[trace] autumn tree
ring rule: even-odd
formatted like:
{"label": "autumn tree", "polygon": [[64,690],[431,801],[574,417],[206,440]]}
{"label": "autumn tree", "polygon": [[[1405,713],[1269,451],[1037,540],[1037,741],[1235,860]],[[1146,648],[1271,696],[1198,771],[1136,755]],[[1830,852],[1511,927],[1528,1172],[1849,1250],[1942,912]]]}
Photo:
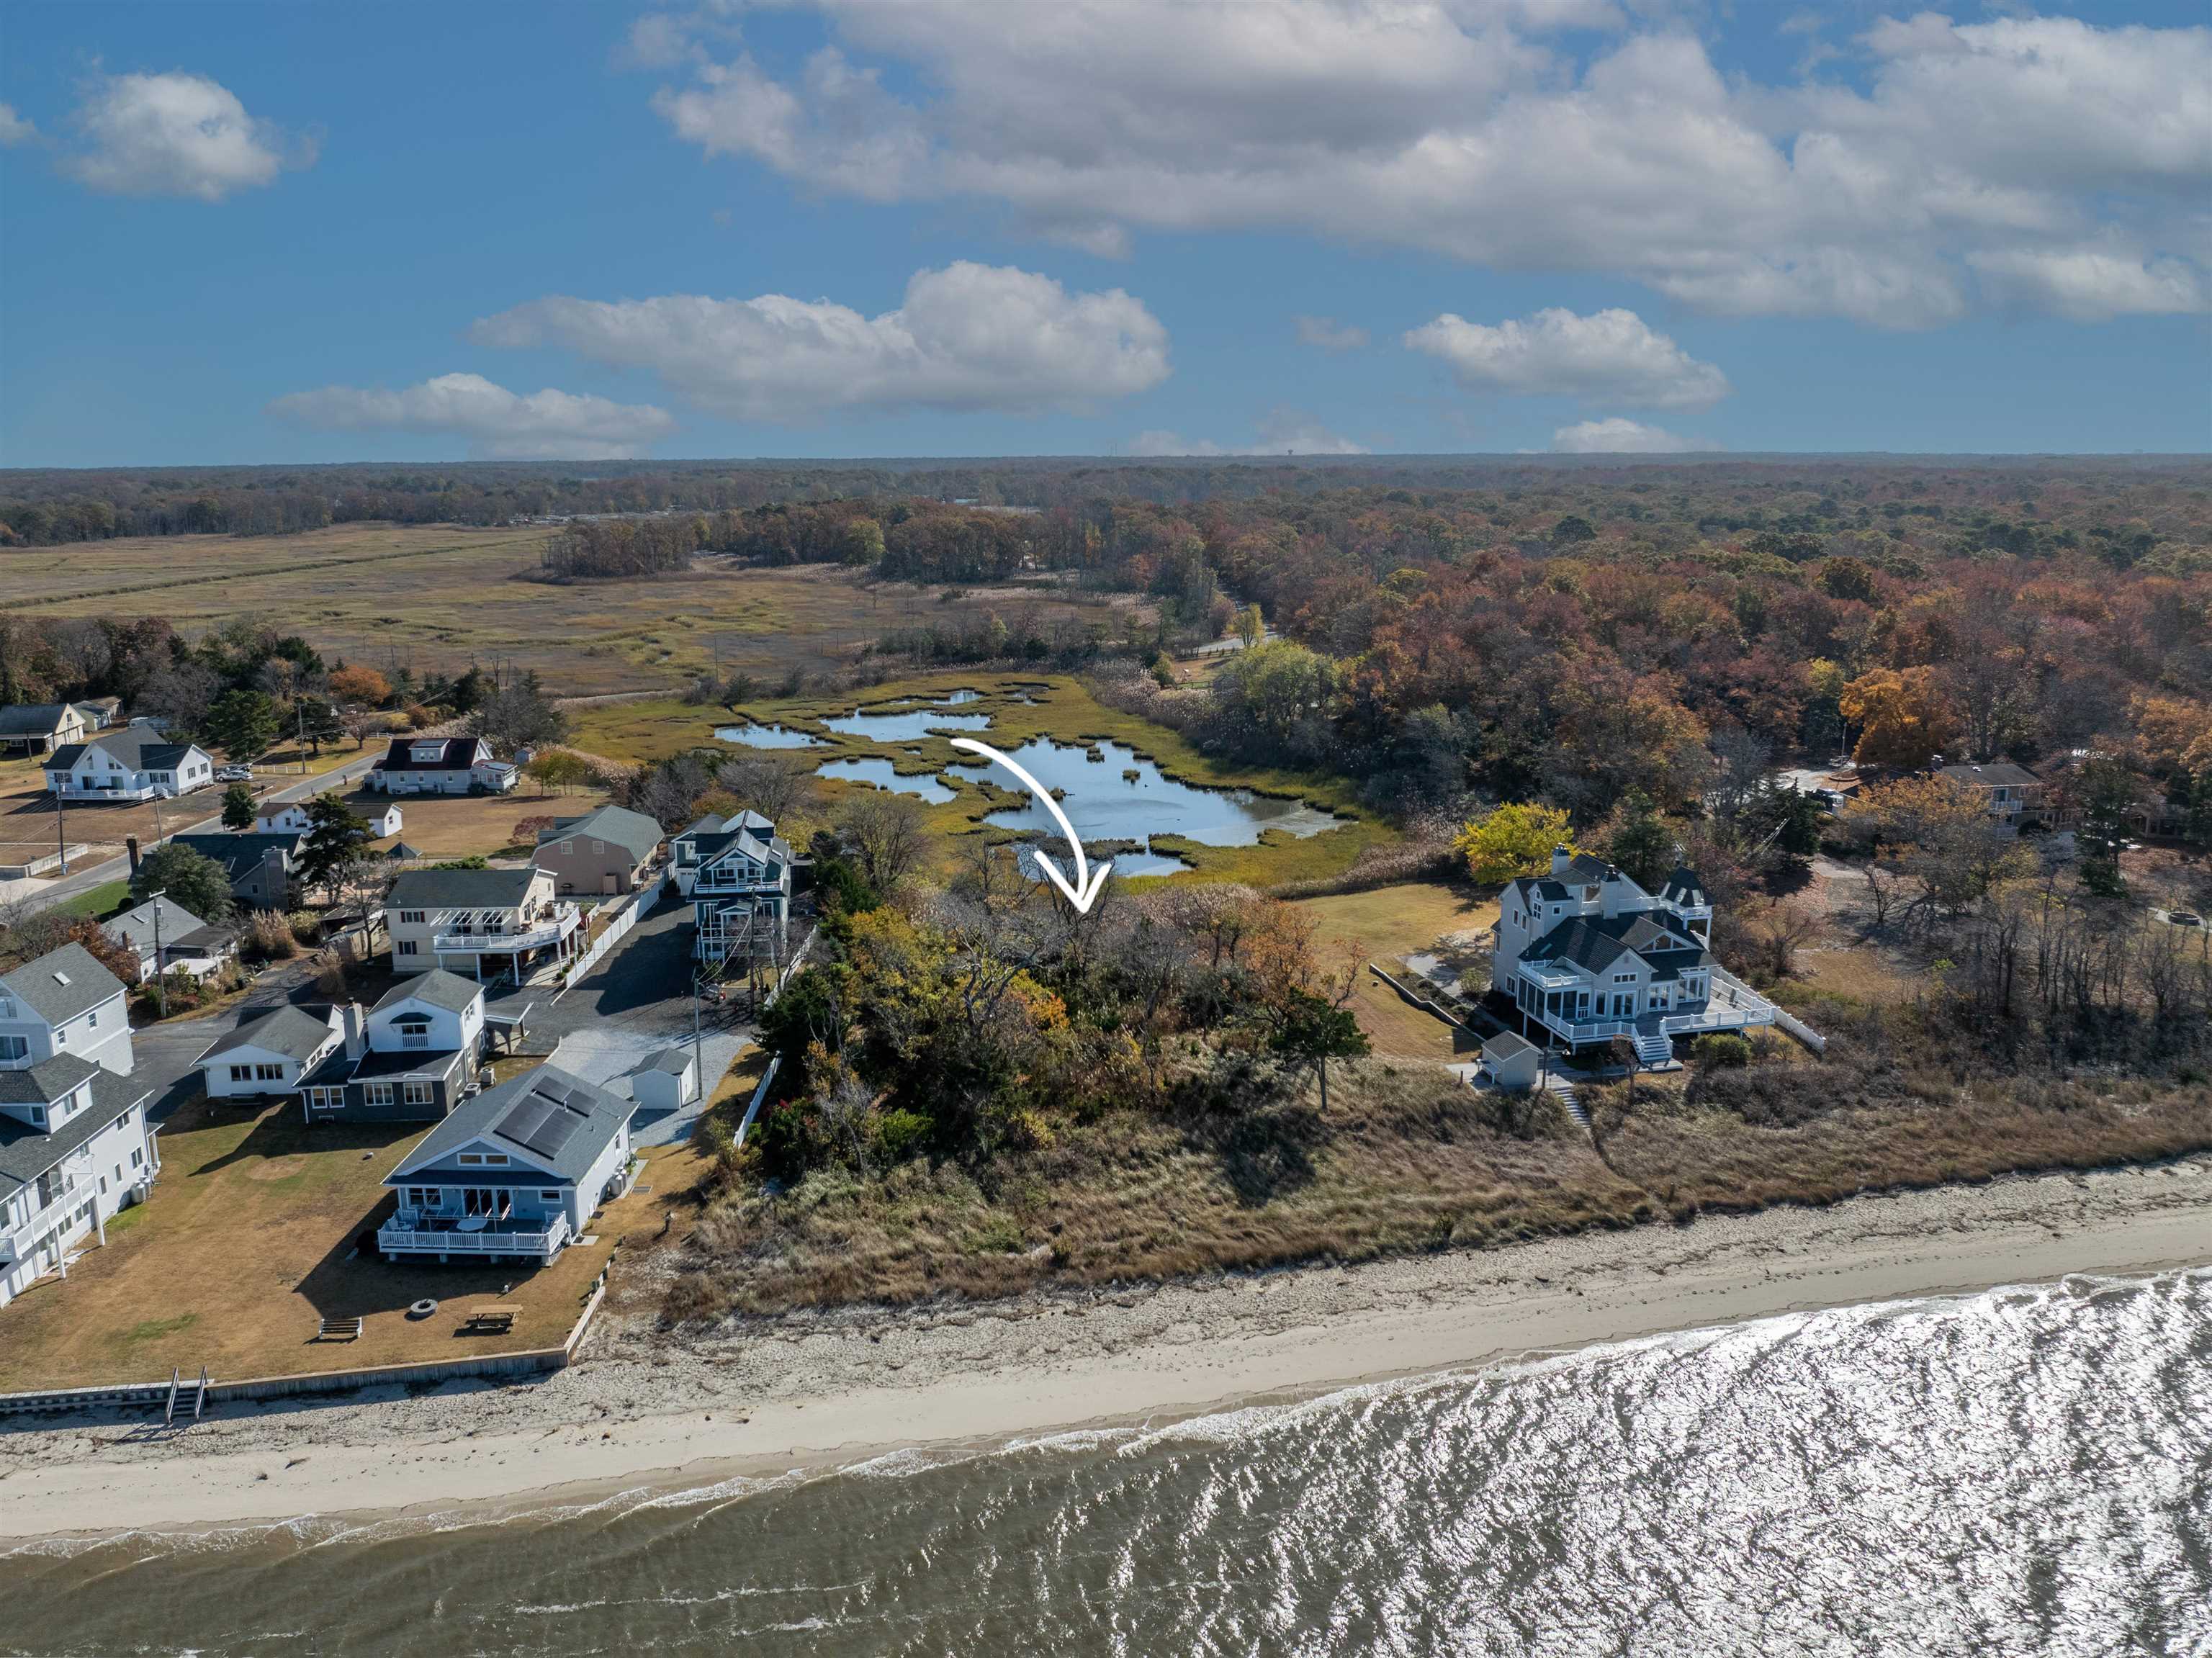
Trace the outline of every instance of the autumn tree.
{"label": "autumn tree", "polygon": [[392,686],[384,674],[372,668],[358,665],[346,665],[331,671],[327,683],[330,693],[341,703],[374,708],[381,708],[392,699]]}
{"label": "autumn tree", "polygon": [[1955,728],[1950,712],[1936,687],[1933,668],[1912,667],[1901,670],[1877,669],[1848,683],[1838,700],[1843,718],[1861,729],[1852,756],[1858,764],[1911,770],[1923,768],[1953,743]]}
{"label": "autumn tree", "polygon": [[1567,812],[1537,804],[1507,803],[1463,825],[1453,842],[1453,850],[1466,860],[1471,878],[1484,884],[1501,884],[1520,876],[1548,872],[1554,847],[1567,846],[1571,850]]}

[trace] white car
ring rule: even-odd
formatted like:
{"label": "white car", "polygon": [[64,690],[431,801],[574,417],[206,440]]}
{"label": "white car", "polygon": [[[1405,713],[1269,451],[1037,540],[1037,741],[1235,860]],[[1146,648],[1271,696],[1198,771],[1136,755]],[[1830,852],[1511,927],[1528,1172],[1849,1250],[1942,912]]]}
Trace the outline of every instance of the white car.
{"label": "white car", "polygon": [[218,768],[214,774],[215,780],[224,783],[251,781],[253,775],[253,768],[249,764],[233,764]]}

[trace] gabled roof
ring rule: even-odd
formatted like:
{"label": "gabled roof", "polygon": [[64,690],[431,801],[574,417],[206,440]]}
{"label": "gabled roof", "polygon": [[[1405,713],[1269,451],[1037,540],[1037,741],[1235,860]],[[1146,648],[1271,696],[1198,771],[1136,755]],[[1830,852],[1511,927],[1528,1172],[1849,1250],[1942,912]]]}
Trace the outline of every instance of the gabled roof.
{"label": "gabled roof", "polygon": [[2033,786],[2042,780],[2019,765],[2009,762],[1996,762],[1981,764],[1963,763],[1947,765],[1939,768],[1939,774],[1963,782],[1981,786]]}
{"label": "gabled roof", "polygon": [[1,976],[0,985],[50,1025],[59,1025],[104,1003],[124,990],[123,983],[79,944],[71,941]]}
{"label": "gabled roof", "polygon": [[50,737],[62,722],[71,704],[15,705],[0,708],[0,737]]}
{"label": "gabled roof", "polygon": [[1700,878],[1686,865],[1679,865],[1668,875],[1659,895],[1669,902],[1687,907],[1709,906],[1711,902]]}
{"label": "gabled roof", "polygon": [[740,829],[709,835],[694,836],[700,868],[703,869],[735,852],[769,865],[788,865],[792,860],[792,851],[787,843],[779,838],[763,839],[749,829]]}
{"label": "gabled roof", "polygon": [[158,912],[160,943],[165,946],[179,943],[209,925],[165,896],[148,902],[107,921],[101,929],[107,938],[124,946],[151,949],[156,942],[155,918]]}
{"label": "gabled roof", "polygon": [[1573,855],[1563,870],[1556,872],[1557,878],[1575,884],[1595,884],[1604,881],[1610,873],[1618,873],[1606,859],[1587,853],[1578,852]]}
{"label": "gabled roof", "polygon": [[478,1141],[520,1157],[569,1181],[580,1181],[621,1131],[635,1108],[635,1103],[547,1064],[494,1085],[458,1107],[407,1154],[386,1181],[386,1185],[402,1184],[427,1165]]}
{"label": "gabled roof", "polygon": [[399,874],[386,900],[387,908],[514,908],[523,902],[532,884],[544,877],[544,872],[532,865],[515,868],[453,869],[416,869]]}
{"label": "gabled roof", "polygon": [[198,1065],[227,1054],[249,1048],[287,1057],[305,1063],[336,1036],[326,1016],[319,1017],[297,1006],[289,1005],[244,1023],[204,1051],[194,1063]]}
{"label": "gabled roof", "polygon": [[45,762],[47,771],[71,769],[86,752],[95,750],[105,752],[133,769],[173,770],[196,745],[187,743],[172,743],[149,727],[132,726],[100,732],[82,744],[68,744],[56,750]]}
{"label": "gabled roof", "polygon": [[539,834],[537,844],[542,847],[579,837],[591,837],[613,842],[632,854],[634,861],[643,861],[659,847],[663,835],[659,822],[651,817],[618,806],[606,805],[578,817],[557,819],[552,828]]}
{"label": "gabled roof", "polygon": [[1569,901],[1571,895],[1560,882],[1547,877],[1522,877],[1510,884],[1511,889],[1520,893],[1525,902],[1563,902]]}
{"label": "gabled roof", "polygon": [[9,1117],[0,1116],[0,1199],[4,1199],[87,1145],[122,1114],[150,1096],[152,1089],[144,1084],[94,1066],[91,1085],[92,1106],[55,1131],[41,1131]]}
{"label": "gabled roof", "polygon": [[[377,761],[373,769],[381,771],[469,770],[477,762],[480,738],[467,736],[441,738],[392,738],[386,754]],[[413,750],[419,743],[426,748],[435,743],[440,750],[436,757],[419,760],[413,757]]]}
{"label": "gabled roof", "polygon": [[300,831],[264,831],[234,834],[225,833],[177,835],[167,844],[185,847],[219,863],[233,883],[258,869],[265,862],[268,853],[273,850],[282,853],[288,870],[296,859],[305,835]]}
{"label": "gabled roof", "polygon": [[1520,1036],[1510,1032],[1503,1032],[1483,1039],[1481,1048],[1486,1060],[1511,1060],[1535,1051],[1534,1045]]}
{"label": "gabled roof", "polygon": [[689,1070],[692,1062],[690,1052],[687,1048],[672,1046],[656,1052],[632,1068],[629,1074],[653,1072],[672,1075],[683,1075]]}
{"label": "gabled roof", "polygon": [[1568,961],[1594,975],[1606,971],[1625,957],[1637,957],[1662,978],[1672,978],[1683,969],[1710,961],[1709,952],[1677,928],[1664,911],[1638,910],[1609,917],[1571,917],[1526,947],[1522,955],[1526,961]]}
{"label": "gabled roof", "polygon": [[1565,920],[1522,950],[1522,959],[1532,961],[1565,960],[1593,973],[1603,971],[1629,952],[1627,947],[1601,924],[1601,918],[1572,917]]}
{"label": "gabled roof", "polygon": [[103,1067],[78,1055],[59,1054],[25,1069],[0,1072],[0,1104],[16,1105],[35,1104],[52,1105]]}
{"label": "gabled roof", "polygon": [[449,1011],[462,1014],[483,998],[482,985],[440,968],[398,982],[372,1009],[372,1013],[380,1013],[410,1001],[422,1001]]}

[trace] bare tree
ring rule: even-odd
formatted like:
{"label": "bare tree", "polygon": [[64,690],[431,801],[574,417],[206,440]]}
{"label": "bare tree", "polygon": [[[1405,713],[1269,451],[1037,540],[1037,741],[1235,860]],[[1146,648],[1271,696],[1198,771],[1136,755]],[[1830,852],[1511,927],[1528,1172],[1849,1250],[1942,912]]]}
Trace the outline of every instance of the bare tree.
{"label": "bare tree", "polygon": [[811,762],[793,756],[768,752],[754,752],[732,756],[720,762],[715,771],[715,782],[745,806],[765,816],[781,829],[794,812],[811,803],[815,790]]}
{"label": "bare tree", "polygon": [[923,811],[916,801],[908,797],[873,790],[850,798],[840,807],[833,821],[842,841],[851,851],[860,874],[878,893],[889,896],[902,885],[921,860],[926,846]]}

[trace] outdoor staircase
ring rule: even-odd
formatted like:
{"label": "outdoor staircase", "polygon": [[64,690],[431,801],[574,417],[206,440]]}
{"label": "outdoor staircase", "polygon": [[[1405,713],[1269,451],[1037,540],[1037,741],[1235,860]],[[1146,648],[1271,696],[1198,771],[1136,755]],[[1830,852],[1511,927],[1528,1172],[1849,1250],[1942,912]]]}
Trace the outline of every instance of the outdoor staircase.
{"label": "outdoor staircase", "polygon": [[1673,1057],[1672,1040],[1661,1029],[1643,1028],[1640,1024],[1632,1040],[1638,1062],[1648,1066],[1654,1066],[1666,1063]]}
{"label": "outdoor staircase", "polygon": [[1573,1086],[1554,1073],[1547,1073],[1544,1084],[1558,1099],[1572,1121],[1587,1132],[1590,1126],[1586,1110],[1579,1102]]}

